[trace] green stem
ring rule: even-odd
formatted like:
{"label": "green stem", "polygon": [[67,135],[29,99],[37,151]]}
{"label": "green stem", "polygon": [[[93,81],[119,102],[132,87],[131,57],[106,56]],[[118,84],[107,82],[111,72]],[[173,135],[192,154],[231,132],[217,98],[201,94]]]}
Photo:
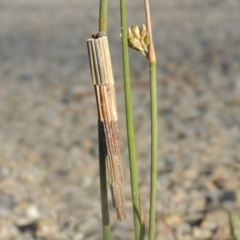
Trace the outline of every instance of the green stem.
{"label": "green stem", "polygon": [[149,228],[149,240],[155,240],[155,228],[156,208],[156,204],[157,182],[157,165],[158,155],[157,151],[158,151],[157,147],[158,143],[158,129],[157,122],[158,118],[157,109],[157,101],[158,101],[157,97],[156,62],[156,58],[153,40],[152,34],[151,19],[150,13],[149,0],[144,0],[146,19],[149,38],[148,58],[149,62],[150,76],[150,87],[151,121],[151,172],[150,195],[150,205]]}
{"label": "green stem", "polygon": [[99,162],[100,182],[101,202],[102,217],[102,221],[103,237],[104,240],[111,240],[111,233],[109,216],[108,201],[107,182],[106,162],[106,160],[105,155],[103,150],[104,148],[102,137],[103,132],[102,131],[102,124],[100,120],[98,122],[98,130],[99,150]]}
{"label": "green stem", "polygon": [[[106,162],[106,158],[104,152],[104,143],[102,137],[103,132],[103,127],[101,122],[99,119],[98,124],[98,130],[99,152],[99,164],[100,184],[101,200],[102,222],[103,239],[106,240],[111,240],[111,232],[109,215],[108,202],[107,179]],[[107,0],[100,0],[99,19],[99,31],[107,32],[107,10],[108,4]]]}
{"label": "green stem", "polygon": [[106,33],[107,31],[107,11],[108,1],[106,0],[100,0],[99,18],[99,31],[102,31]]}
{"label": "green stem", "polygon": [[129,58],[128,52],[127,29],[126,4],[126,0],[120,0],[121,25],[122,43],[122,54],[123,64],[124,86],[125,98],[126,118],[127,132],[128,140],[129,162],[130,166],[130,170],[131,186],[132,194],[133,212],[135,232],[135,240],[143,239],[141,232],[141,228],[142,228],[141,224],[140,215],[139,193],[138,184],[138,172],[136,160],[135,140],[134,131],[133,116],[132,109],[131,86],[130,81]]}
{"label": "green stem", "polygon": [[151,178],[150,199],[150,206],[149,227],[149,240],[154,240],[155,238],[155,228],[156,208],[156,203],[157,181],[157,145],[158,136],[157,117],[158,117],[157,110],[157,91],[156,70],[156,62],[151,62],[149,63],[150,71],[150,87],[151,109]]}

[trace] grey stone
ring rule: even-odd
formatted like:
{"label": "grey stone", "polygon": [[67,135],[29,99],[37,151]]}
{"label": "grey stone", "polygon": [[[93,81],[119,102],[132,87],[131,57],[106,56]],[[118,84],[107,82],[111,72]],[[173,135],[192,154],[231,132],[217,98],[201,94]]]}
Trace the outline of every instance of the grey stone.
{"label": "grey stone", "polygon": [[204,197],[199,197],[201,198],[197,198],[191,201],[189,205],[188,212],[204,212],[206,209],[206,201]]}
{"label": "grey stone", "polygon": [[176,233],[181,235],[188,234],[191,232],[191,226],[189,224],[185,223],[183,224],[182,224],[178,226],[177,225],[176,232]]}
{"label": "grey stone", "polygon": [[205,229],[197,228],[199,227],[194,227],[193,230],[193,235],[194,239],[199,240],[212,240],[212,235],[213,235],[211,231]]}
{"label": "grey stone", "polygon": [[229,190],[225,191],[221,194],[219,199],[221,203],[222,202],[230,202],[228,201],[234,202],[236,200],[236,196],[234,192],[235,191],[227,191]]}
{"label": "grey stone", "polygon": [[192,213],[188,214],[185,218],[185,221],[192,226],[196,226],[200,225],[204,217],[204,214],[202,213]]}
{"label": "grey stone", "polygon": [[0,209],[9,209],[13,208],[16,202],[15,197],[12,195],[7,194],[3,193],[1,193],[0,196]]}

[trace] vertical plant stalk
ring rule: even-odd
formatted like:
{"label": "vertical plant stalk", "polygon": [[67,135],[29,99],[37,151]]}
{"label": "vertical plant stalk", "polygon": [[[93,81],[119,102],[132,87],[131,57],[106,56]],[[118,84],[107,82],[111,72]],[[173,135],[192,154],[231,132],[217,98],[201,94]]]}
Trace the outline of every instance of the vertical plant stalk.
{"label": "vertical plant stalk", "polygon": [[106,0],[100,0],[99,18],[99,32],[103,32],[106,33],[107,31],[107,13],[108,1]]}
{"label": "vertical plant stalk", "polygon": [[108,202],[108,198],[107,181],[106,162],[106,160],[105,155],[103,149],[104,149],[104,145],[101,135],[102,137],[102,125],[100,120],[98,120],[98,128],[99,156],[99,162],[100,182],[101,202],[102,221],[103,239],[107,240],[111,240],[111,232],[109,215]]}
{"label": "vertical plant stalk", "polygon": [[127,29],[126,2],[126,0],[120,0],[120,5],[121,25],[122,47],[123,70],[124,80],[125,105],[126,111],[126,121],[128,141],[129,161],[130,167],[131,189],[132,193],[133,213],[134,220],[135,236],[135,240],[139,240],[141,235],[141,229],[140,208],[139,199],[138,176],[138,172],[136,158],[135,142],[134,129],[133,118],[132,107],[131,88],[130,81],[129,58],[128,50]]}
{"label": "vertical plant stalk", "polygon": [[157,120],[158,116],[157,111],[157,92],[156,69],[156,57],[155,52],[152,35],[151,21],[149,4],[149,0],[144,0],[146,17],[147,26],[149,39],[148,56],[150,73],[150,87],[151,121],[151,166],[150,201],[150,205],[149,228],[149,240],[155,240],[155,229],[156,207],[156,203],[157,183],[157,161],[158,155],[157,151],[158,131]]}
{"label": "vertical plant stalk", "polygon": [[[99,153],[99,167],[100,183],[101,205],[102,219],[102,223],[103,239],[110,240],[111,240],[111,232],[109,215],[108,200],[107,178],[106,163],[107,160],[105,156],[104,150],[104,142],[102,139],[102,125],[100,119],[98,119],[98,131]],[[99,31],[107,33],[107,17],[108,1],[106,0],[100,0],[99,13]]]}
{"label": "vertical plant stalk", "polygon": [[150,198],[150,206],[149,227],[149,240],[154,240],[155,238],[155,228],[156,208],[156,204],[157,182],[157,140],[158,136],[157,121],[157,101],[156,80],[156,63],[150,63],[150,72],[151,80],[150,84],[151,106],[151,158],[151,177]]}
{"label": "vertical plant stalk", "polygon": [[101,121],[102,129],[101,135],[104,146],[104,152],[107,159],[107,166],[111,192],[113,205],[116,209],[117,213],[117,217],[120,221],[125,219],[124,199],[123,186],[123,175],[121,161],[119,142],[119,133],[117,123],[118,120],[114,81],[112,70],[108,41],[107,37],[101,32],[92,36],[87,42],[92,79],[94,85],[98,111],[99,120]]}

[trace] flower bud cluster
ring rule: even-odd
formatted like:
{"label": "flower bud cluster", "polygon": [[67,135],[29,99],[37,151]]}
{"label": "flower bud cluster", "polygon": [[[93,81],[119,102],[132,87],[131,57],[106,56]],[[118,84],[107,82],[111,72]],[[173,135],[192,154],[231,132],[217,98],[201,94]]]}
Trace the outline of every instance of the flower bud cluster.
{"label": "flower bud cluster", "polygon": [[[131,28],[128,28],[128,46],[136,50],[146,57],[148,56],[148,52],[149,40],[147,28],[146,24],[142,24],[142,26],[140,27],[134,24],[133,24]],[[120,37],[122,37],[121,34]]]}

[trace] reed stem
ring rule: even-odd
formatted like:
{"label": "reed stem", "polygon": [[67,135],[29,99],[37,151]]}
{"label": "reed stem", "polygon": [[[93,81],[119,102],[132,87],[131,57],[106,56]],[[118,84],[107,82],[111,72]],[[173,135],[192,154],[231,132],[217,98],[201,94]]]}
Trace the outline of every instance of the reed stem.
{"label": "reed stem", "polygon": [[149,63],[150,71],[150,82],[151,114],[151,174],[150,201],[150,206],[149,227],[149,240],[154,240],[155,238],[155,228],[156,208],[156,204],[157,182],[157,140],[158,136],[157,123],[157,97],[156,76],[156,62],[151,62]]}
{"label": "reed stem", "polygon": [[[102,137],[102,125],[100,120],[98,120],[98,131],[99,153],[99,163],[100,185],[101,201],[102,223],[103,239],[106,240],[111,240],[111,232],[109,215],[108,202],[107,178],[106,163],[107,160],[104,153],[104,145]],[[99,31],[107,32],[107,11],[108,1],[106,0],[100,0],[99,13]]]}
{"label": "reed stem", "polygon": [[150,15],[149,0],[144,0],[147,26],[149,38],[149,46],[148,53],[150,81],[150,94],[151,116],[151,172],[150,195],[150,205],[149,228],[149,240],[155,240],[155,228],[156,208],[156,204],[157,182],[157,169],[158,147],[157,149],[158,141],[158,129],[157,98],[157,92],[156,69],[156,57],[155,52],[152,35],[151,19]]}
{"label": "reed stem", "polygon": [[107,13],[108,7],[108,0],[100,0],[99,15],[99,31],[101,31],[105,33],[107,32],[107,21],[108,13],[107,15],[108,11]]}
{"label": "reed stem", "polygon": [[120,0],[120,6],[121,24],[122,46],[123,73],[124,79],[125,106],[126,110],[126,118],[127,132],[128,140],[129,162],[130,167],[131,189],[132,193],[133,215],[134,219],[135,237],[136,240],[143,239],[141,236],[141,231],[140,208],[139,199],[138,176],[138,172],[136,159],[135,140],[134,128],[133,119],[132,106],[131,87],[130,80],[129,57],[128,51],[127,28],[126,4],[126,0]]}
{"label": "reed stem", "polygon": [[108,201],[107,179],[106,162],[104,151],[103,152],[104,146],[103,141],[101,135],[102,137],[102,126],[101,121],[98,121],[98,130],[99,150],[99,162],[100,182],[101,202],[102,222],[103,240],[111,240],[111,232],[109,216]]}

